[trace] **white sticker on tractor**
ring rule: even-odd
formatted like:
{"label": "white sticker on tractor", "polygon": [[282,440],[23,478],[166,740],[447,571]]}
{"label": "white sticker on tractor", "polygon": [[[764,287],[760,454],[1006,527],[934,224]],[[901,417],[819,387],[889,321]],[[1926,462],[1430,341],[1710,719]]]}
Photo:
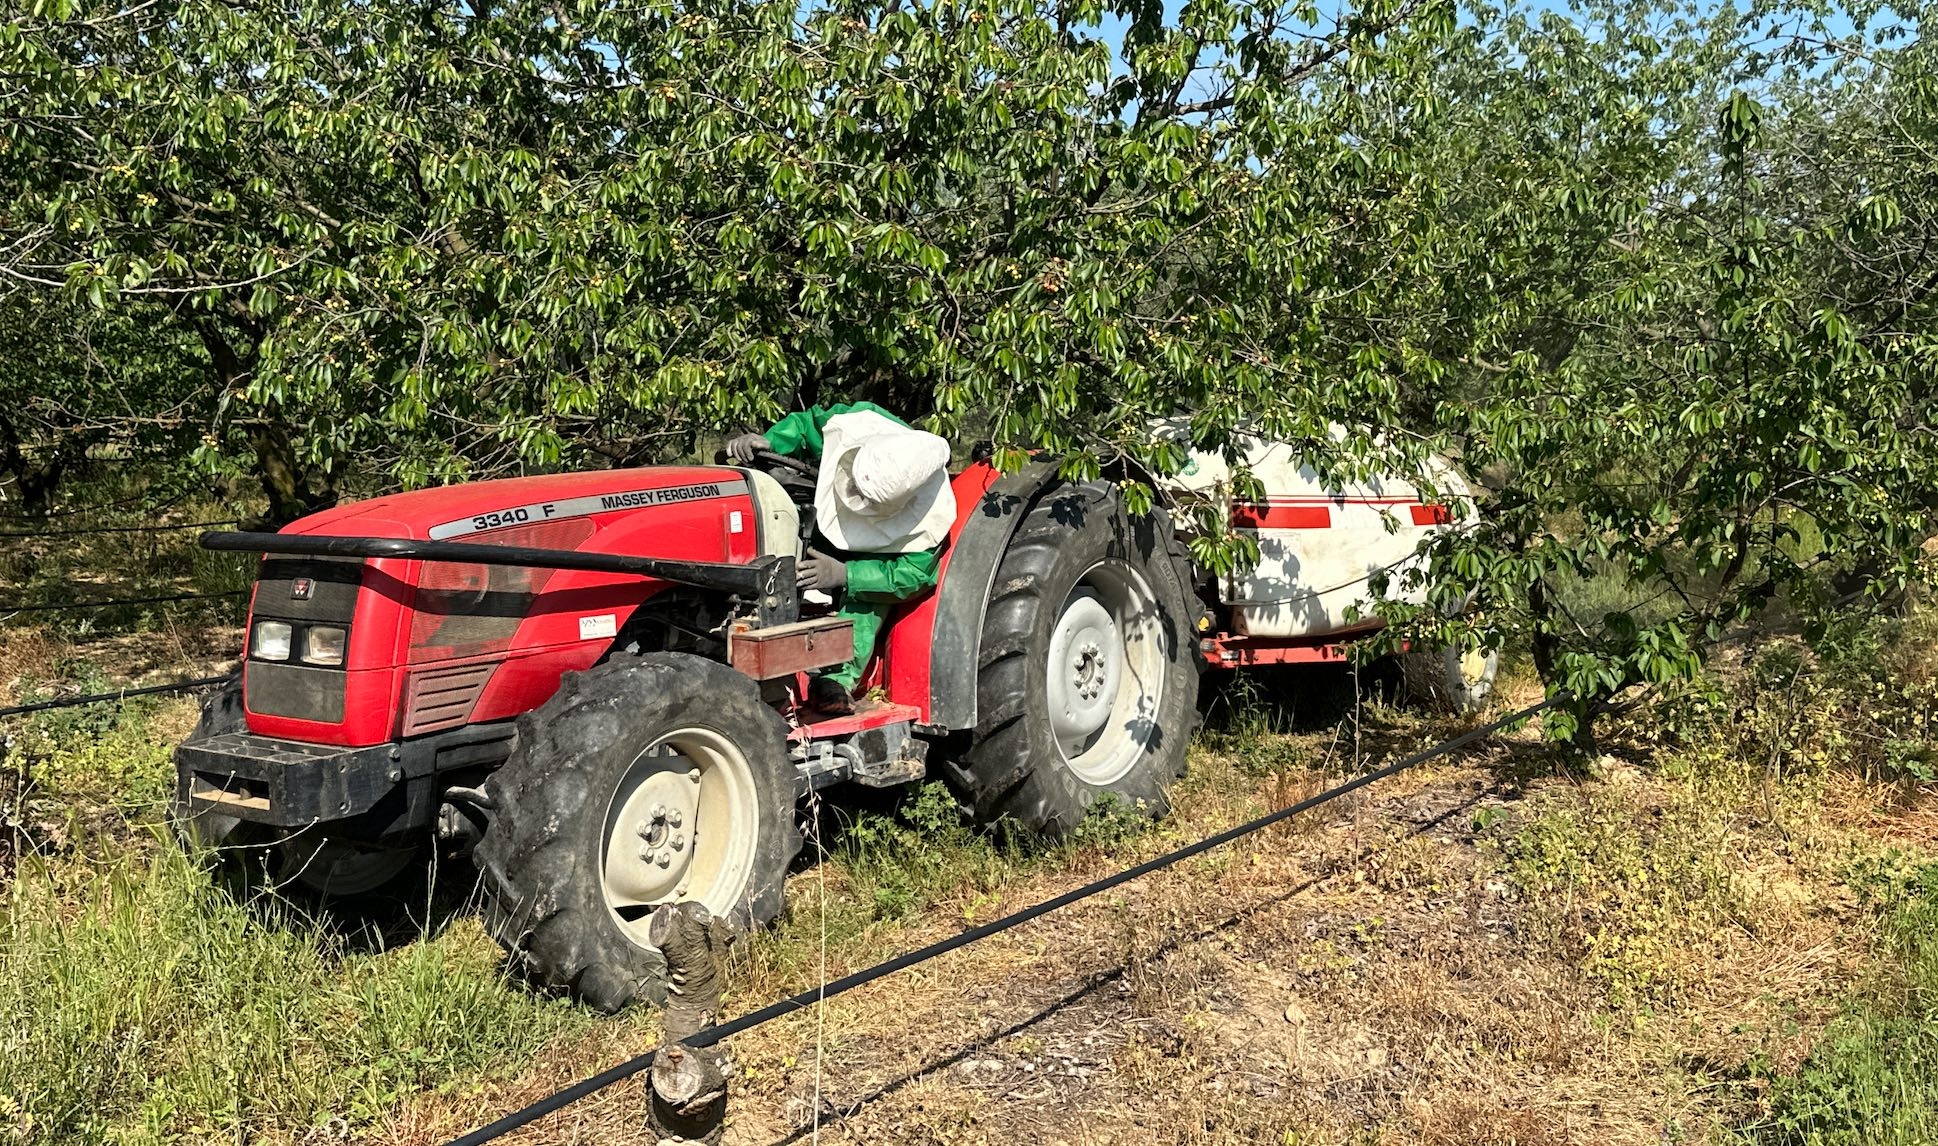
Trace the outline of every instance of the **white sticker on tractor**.
{"label": "white sticker on tractor", "polygon": [[616,614],[604,614],[581,617],[578,622],[580,640],[610,638],[616,635]]}
{"label": "white sticker on tractor", "polygon": [[743,514],[739,511],[732,511],[729,515],[729,532],[732,534],[741,534],[744,530],[744,525]]}
{"label": "white sticker on tractor", "polygon": [[565,519],[618,510],[647,507],[734,496],[746,494],[748,486],[744,479],[618,492],[509,507],[443,523],[428,531],[432,541],[498,529]]}

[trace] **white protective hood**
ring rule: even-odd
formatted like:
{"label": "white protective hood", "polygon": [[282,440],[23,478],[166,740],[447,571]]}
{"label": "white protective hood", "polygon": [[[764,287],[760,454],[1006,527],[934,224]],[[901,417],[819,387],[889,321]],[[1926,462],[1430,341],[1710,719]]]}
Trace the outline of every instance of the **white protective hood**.
{"label": "white protective hood", "polygon": [[869,410],[832,416],[825,425],[816,499],[816,525],[834,547],[857,553],[912,553],[940,546],[956,518],[955,500],[948,481],[949,446],[941,437],[907,427]]}

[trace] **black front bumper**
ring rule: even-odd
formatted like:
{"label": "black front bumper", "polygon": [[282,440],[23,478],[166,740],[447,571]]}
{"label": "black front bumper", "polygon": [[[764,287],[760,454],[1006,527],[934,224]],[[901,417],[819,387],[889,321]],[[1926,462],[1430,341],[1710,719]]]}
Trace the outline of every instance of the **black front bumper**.
{"label": "black front bumper", "polygon": [[507,759],[516,740],[513,725],[506,723],[467,727],[372,747],[351,748],[275,739],[246,732],[227,733],[185,743],[176,748],[177,806],[192,817],[218,814],[282,829],[328,823],[354,835],[373,838],[433,826],[441,792],[439,774],[463,770],[490,770]]}

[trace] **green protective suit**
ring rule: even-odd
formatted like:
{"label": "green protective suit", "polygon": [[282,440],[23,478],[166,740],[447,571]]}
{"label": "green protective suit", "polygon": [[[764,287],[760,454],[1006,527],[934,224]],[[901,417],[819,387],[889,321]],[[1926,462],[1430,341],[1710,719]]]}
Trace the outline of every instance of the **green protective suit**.
{"label": "green protective suit", "polygon": [[[850,690],[858,684],[875,649],[885,617],[894,606],[937,584],[940,548],[901,554],[848,553],[823,544],[816,548],[845,562],[848,585],[837,597],[837,615],[854,622],[854,649],[851,661],[823,675]],[[905,426],[907,422],[874,403],[860,402],[823,407],[816,406],[781,419],[764,434],[773,453],[820,459],[824,444],[822,431],[830,417],[859,411],[874,412]]]}

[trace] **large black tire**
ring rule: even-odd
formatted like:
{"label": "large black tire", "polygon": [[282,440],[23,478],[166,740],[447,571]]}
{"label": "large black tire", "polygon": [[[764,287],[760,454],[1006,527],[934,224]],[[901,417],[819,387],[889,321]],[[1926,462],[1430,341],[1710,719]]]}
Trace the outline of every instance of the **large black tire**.
{"label": "large black tire", "polygon": [[[663,1001],[665,962],[644,938],[645,917],[656,903],[681,901],[682,878],[702,882],[691,895],[738,928],[764,927],[783,911],[784,877],[803,841],[794,815],[801,787],[786,753],[786,726],[749,678],[717,662],[676,652],[617,657],[564,679],[556,696],[519,720],[518,749],[484,785],[492,816],[474,855],[485,888],[485,924],[523,974],[612,1014],[634,1001]],[[702,853],[719,857],[716,874],[699,859]]]}
{"label": "large black tire", "polygon": [[[218,848],[235,841],[236,833],[246,827],[239,818],[205,811],[195,816],[189,816],[185,796],[178,784],[168,810],[169,824],[179,842],[192,850]],[[203,696],[197,724],[183,742],[193,744],[221,735],[246,730],[241,674],[238,670]]]}
{"label": "large black tire", "polygon": [[[340,838],[316,829],[285,832],[207,809],[190,816],[183,793],[178,788],[169,807],[169,824],[179,842],[219,874],[235,877],[248,887],[265,886],[338,907],[350,906],[366,897],[392,897],[413,889],[426,870],[419,847],[373,843]],[[246,730],[241,674],[238,670],[204,697],[198,723],[184,741],[191,744],[224,734]]]}
{"label": "large black tire", "polygon": [[996,573],[979,646],[978,720],[965,750],[944,771],[981,823],[1006,821],[1051,838],[1068,835],[1103,798],[1154,819],[1168,811],[1168,786],[1184,772],[1188,742],[1195,728],[1199,661],[1193,624],[1200,611],[1189,588],[1188,566],[1167,515],[1161,509],[1133,519],[1110,482],[1057,485],[1044,493],[1021,520]]}
{"label": "large black tire", "polygon": [[1498,653],[1494,651],[1466,651],[1456,647],[1442,649],[1419,649],[1399,654],[1396,659],[1403,698],[1408,704],[1433,711],[1461,715],[1473,713],[1484,707],[1491,693],[1498,670]]}

